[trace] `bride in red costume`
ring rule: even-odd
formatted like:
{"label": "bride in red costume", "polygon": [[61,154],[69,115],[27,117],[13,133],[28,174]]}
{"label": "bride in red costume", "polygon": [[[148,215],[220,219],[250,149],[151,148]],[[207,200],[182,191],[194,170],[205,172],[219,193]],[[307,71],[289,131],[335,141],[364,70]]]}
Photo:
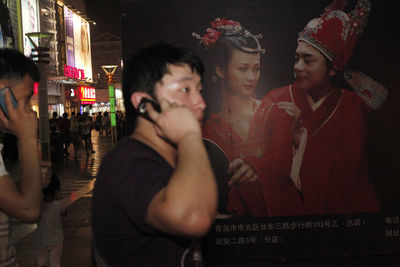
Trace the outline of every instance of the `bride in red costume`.
{"label": "bride in red costume", "polygon": [[[261,100],[255,99],[255,91],[260,75],[260,57],[265,51],[261,47],[258,40],[262,35],[253,35],[238,22],[222,18],[218,18],[211,22],[212,27],[207,29],[207,33],[203,36],[193,33],[201,42],[205,49],[204,56],[207,68],[205,77],[210,79],[209,83],[205,82],[205,97],[207,101],[209,115],[203,126],[203,136],[214,142],[224,151],[230,162],[227,171],[230,176],[228,184],[229,188],[228,199],[224,213],[262,217],[270,216],[269,208],[262,183],[266,183],[265,178],[261,181],[260,177],[277,176],[282,176],[290,179],[290,173],[293,153],[294,136],[295,122],[299,115],[298,109],[292,103],[283,103],[275,104],[267,98]],[[279,124],[272,122],[279,118]],[[276,129],[272,129],[269,125],[275,125]]]}

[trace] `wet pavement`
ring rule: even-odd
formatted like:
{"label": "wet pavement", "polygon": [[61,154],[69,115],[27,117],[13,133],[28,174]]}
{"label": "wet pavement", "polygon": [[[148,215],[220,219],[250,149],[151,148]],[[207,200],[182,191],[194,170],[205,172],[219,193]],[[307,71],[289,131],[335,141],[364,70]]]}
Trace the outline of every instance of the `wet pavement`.
{"label": "wet pavement", "polygon": [[[58,196],[61,199],[66,197],[75,199],[77,200],[68,207],[67,215],[63,217],[64,241],[64,247],[61,262],[61,266],[91,266],[91,243],[92,237],[90,224],[91,208],[92,191],[97,173],[102,159],[107,152],[112,148],[112,142],[110,136],[99,137],[96,131],[92,131],[92,136],[93,148],[96,152],[87,156],[82,144],[79,150],[79,158],[73,159],[73,148],[71,144],[70,149],[70,155],[61,162],[53,162],[53,168],[61,183],[61,189]],[[13,230],[12,235],[17,252],[17,259],[20,266],[25,267],[37,266],[36,261],[35,247],[36,243],[36,224],[23,224],[16,220],[13,220]],[[10,173],[18,175],[16,170],[17,164],[14,164],[14,170],[9,170]]]}

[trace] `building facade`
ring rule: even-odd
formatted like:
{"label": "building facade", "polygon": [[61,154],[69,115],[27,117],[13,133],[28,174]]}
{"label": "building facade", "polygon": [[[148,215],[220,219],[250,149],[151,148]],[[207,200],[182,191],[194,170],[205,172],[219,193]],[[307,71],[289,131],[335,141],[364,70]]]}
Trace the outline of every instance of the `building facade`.
{"label": "building facade", "polygon": [[96,82],[95,86],[96,88],[96,104],[93,105],[93,110],[96,112],[110,111],[109,96],[107,78],[102,66],[106,66],[113,65],[117,66],[114,77],[114,84],[116,100],[115,106],[117,110],[124,112],[125,111],[123,103],[121,82],[122,72],[122,53],[121,38],[108,32],[95,36],[92,41],[92,49],[93,71]]}
{"label": "building facade", "polygon": [[[93,23],[85,14],[85,4],[83,0],[0,0],[0,47],[10,47],[22,51],[26,56],[30,56],[35,45],[49,47],[49,63],[46,67],[48,104],[48,113],[56,112],[60,115],[64,112],[71,114],[71,112],[90,112],[93,104],[96,103],[96,91],[93,78],[90,33],[90,28]],[[32,101],[33,110],[38,111],[38,93],[36,89]],[[38,32],[51,34],[51,38],[38,38]]]}

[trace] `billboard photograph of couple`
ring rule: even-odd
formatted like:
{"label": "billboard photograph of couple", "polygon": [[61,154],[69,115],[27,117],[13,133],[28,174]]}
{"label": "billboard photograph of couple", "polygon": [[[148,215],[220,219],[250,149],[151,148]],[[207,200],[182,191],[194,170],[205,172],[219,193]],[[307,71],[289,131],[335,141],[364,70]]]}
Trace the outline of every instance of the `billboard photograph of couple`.
{"label": "billboard photograph of couple", "polygon": [[397,137],[400,133],[397,105],[400,97],[396,89],[399,79],[395,72],[399,62],[400,42],[396,33],[400,28],[400,22],[387,1],[356,0],[352,1],[327,0],[321,1],[204,1],[196,3],[175,0],[168,4],[158,1],[127,1],[122,1],[123,53],[125,58],[138,49],[155,42],[162,41],[193,49],[201,58],[205,66],[203,81],[207,111],[202,127],[204,139],[217,180],[219,197],[218,217],[227,220],[254,218],[258,221],[280,218],[282,223],[289,218],[320,218],[314,216],[357,216],[361,214],[384,214],[398,211],[400,207],[400,183],[398,179],[399,168],[396,160],[400,145]]}

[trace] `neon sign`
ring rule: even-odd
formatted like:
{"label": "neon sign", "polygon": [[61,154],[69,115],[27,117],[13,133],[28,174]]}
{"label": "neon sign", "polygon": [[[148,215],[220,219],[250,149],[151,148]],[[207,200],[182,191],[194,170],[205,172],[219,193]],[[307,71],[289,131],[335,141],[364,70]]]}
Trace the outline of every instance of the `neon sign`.
{"label": "neon sign", "polygon": [[82,104],[92,104],[96,102],[96,95],[95,88],[91,87],[81,86],[79,88],[79,97]]}
{"label": "neon sign", "polygon": [[95,102],[87,101],[81,101],[81,104],[84,105],[91,105],[95,104]]}
{"label": "neon sign", "polygon": [[85,80],[85,76],[84,69],[79,69],[68,65],[64,65],[64,76],[71,78],[80,79]]}
{"label": "neon sign", "polygon": [[39,91],[39,83],[37,82],[34,83],[33,94],[36,95],[37,95]]}

